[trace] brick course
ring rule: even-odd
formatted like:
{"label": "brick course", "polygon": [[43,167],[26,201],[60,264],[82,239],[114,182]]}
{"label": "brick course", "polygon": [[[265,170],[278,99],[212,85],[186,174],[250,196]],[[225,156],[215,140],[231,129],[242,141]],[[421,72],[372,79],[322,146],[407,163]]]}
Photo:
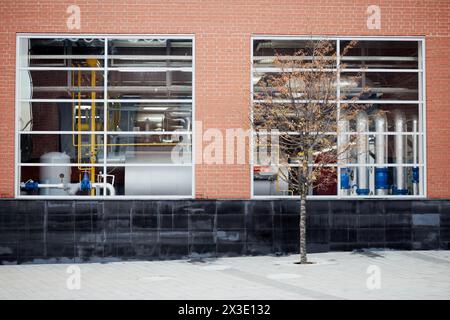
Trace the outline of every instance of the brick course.
{"label": "brick course", "polygon": [[[445,150],[450,149],[450,81],[450,1],[374,1],[352,0],[324,1],[320,0],[308,1],[281,0],[277,1],[255,0],[250,1],[234,0],[194,0],[134,1],[112,0],[100,1],[2,0],[0,4],[0,108],[2,112],[0,127],[0,197],[12,197],[14,193],[14,123],[15,101],[15,33],[153,34],[194,34],[196,43],[196,120],[202,121],[204,129],[213,127],[222,129],[248,126],[248,116],[250,84],[250,39],[252,35],[287,35],[422,36],[426,37],[427,152],[428,196],[432,198],[450,198],[450,167]],[[210,165],[202,164],[196,166],[196,195],[200,198],[250,198],[250,165]],[[368,30],[366,26],[366,9],[371,3],[381,6],[381,30]],[[67,7],[73,3],[81,7],[81,30],[68,30],[66,25]]]}

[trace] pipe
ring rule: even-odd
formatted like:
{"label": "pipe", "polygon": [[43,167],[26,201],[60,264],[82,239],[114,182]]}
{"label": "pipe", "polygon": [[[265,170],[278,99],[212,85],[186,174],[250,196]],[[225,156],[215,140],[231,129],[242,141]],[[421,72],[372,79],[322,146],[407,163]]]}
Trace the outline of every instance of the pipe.
{"label": "pipe", "polygon": [[[385,164],[387,161],[386,153],[387,141],[387,136],[383,134],[387,131],[387,120],[386,115],[382,112],[378,112],[375,117],[375,127],[377,135],[376,134],[375,149],[375,162],[378,164]],[[387,167],[375,167],[375,190],[377,195],[387,195],[389,187],[387,182],[388,178],[388,171]]]}
{"label": "pipe", "polygon": [[[339,150],[338,155],[339,163],[347,163],[349,160],[349,149],[348,151],[349,143],[349,138],[348,134],[349,130],[349,121],[347,115],[343,112],[341,112],[339,121],[338,122],[339,141],[339,145],[341,149]],[[340,168],[340,193],[343,195],[349,195],[351,190],[350,179],[350,171],[347,167]]]}
{"label": "pipe", "polygon": [[[401,133],[406,131],[406,121],[405,116],[403,112],[399,110],[395,110],[394,113],[395,133],[396,131],[395,140],[395,154],[396,164],[400,165],[404,163],[404,135]],[[405,168],[397,165],[396,170],[396,180],[394,190],[394,194],[403,195],[407,194],[408,192],[405,186],[405,173],[404,175]]]}
{"label": "pipe", "polygon": [[[418,150],[417,138],[418,126],[418,122],[417,117],[413,116],[413,133],[414,131],[413,140],[413,163],[417,164],[419,162],[417,148]],[[419,192],[419,167],[413,167],[412,170],[412,174],[413,194],[418,196]]]}
{"label": "pipe", "polygon": [[116,195],[114,186],[110,183],[93,183],[92,186],[94,188],[103,188],[106,184],[106,188],[109,193],[110,196],[114,196]]}
{"label": "pipe", "polygon": [[[357,137],[357,160],[358,164],[363,165],[367,164],[368,144],[368,137],[365,133],[369,130],[367,113],[364,111],[360,111],[357,116],[357,132],[359,133]],[[358,195],[368,195],[370,191],[368,185],[368,167],[364,166],[358,166],[358,183],[356,191]]]}
{"label": "pipe", "polygon": [[[20,183],[21,188],[24,188],[28,190],[40,188],[51,188],[62,189],[67,190],[70,194],[74,194],[75,193],[79,190],[81,189],[81,185],[78,183],[71,183],[63,184],[65,183],[51,184],[46,184],[36,183],[32,181],[25,182]],[[110,196],[114,196],[116,195],[114,186],[110,183],[106,183],[106,188],[109,193]],[[105,183],[93,183],[91,188],[103,188],[105,185]],[[33,183],[32,188],[30,187],[27,188],[27,185],[30,185],[30,183]]]}

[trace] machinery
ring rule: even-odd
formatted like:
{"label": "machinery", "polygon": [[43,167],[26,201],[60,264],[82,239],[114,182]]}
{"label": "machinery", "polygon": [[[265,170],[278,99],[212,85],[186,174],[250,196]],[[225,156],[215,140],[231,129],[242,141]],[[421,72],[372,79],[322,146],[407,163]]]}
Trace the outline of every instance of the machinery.
{"label": "machinery", "polygon": [[[21,182],[20,186],[23,194],[63,195],[190,195],[192,187],[191,148],[191,103],[147,103],[139,101],[155,98],[168,98],[192,94],[191,78],[179,72],[167,71],[159,72],[111,71],[108,76],[108,95],[112,102],[108,103],[108,111],[104,113],[104,101],[97,102],[105,97],[103,73],[98,71],[103,65],[101,58],[104,44],[84,39],[57,39],[45,40],[39,39],[27,44],[21,43],[23,52],[29,53],[30,61],[24,58],[21,65],[30,65],[35,58],[34,66],[56,65],[66,67],[67,81],[48,88],[49,76],[28,72],[21,77],[21,97],[31,99],[42,92],[58,99],[63,98],[72,102],[55,102],[59,131],[74,132],[70,134],[53,135],[50,140],[54,147],[39,146],[40,149],[53,150],[40,156],[39,162],[50,166],[40,166],[39,173],[33,171],[32,178]],[[177,56],[171,56],[171,45],[169,41],[150,41],[117,40],[110,45],[109,65],[118,69],[154,66],[182,66],[192,63],[178,52],[189,54],[192,44],[190,40],[185,43],[177,42],[173,44],[181,58],[177,60]],[[46,114],[39,114],[29,102],[22,110],[20,125],[33,131],[33,125],[45,118]],[[160,59],[163,55],[156,56],[148,55],[153,51],[160,53],[163,49],[170,58],[154,62],[153,57]],[[52,50],[59,54],[42,55]],[[98,165],[105,163],[105,167]]]}
{"label": "machinery", "polygon": [[[357,136],[355,146],[341,155],[340,163],[349,163],[352,159],[356,159],[356,165],[348,167],[341,167],[340,172],[341,184],[340,195],[355,195],[359,196],[372,195],[419,195],[419,168],[401,166],[407,163],[418,163],[417,119],[414,115],[408,121],[405,113],[400,108],[389,111],[371,109],[371,115],[362,110],[358,112],[356,119]],[[349,123],[344,116],[339,123],[339,133],[341,144],[349,143],[348,137]],[[388,163],[395,163],[395,166],[382,166]],[[393,132],[388,131],[390,123]],[[413,135],[404,134],[411,131]],[[372,127],[374,134],[370,133]],[[369,125],[372,120],[373,126]]]}

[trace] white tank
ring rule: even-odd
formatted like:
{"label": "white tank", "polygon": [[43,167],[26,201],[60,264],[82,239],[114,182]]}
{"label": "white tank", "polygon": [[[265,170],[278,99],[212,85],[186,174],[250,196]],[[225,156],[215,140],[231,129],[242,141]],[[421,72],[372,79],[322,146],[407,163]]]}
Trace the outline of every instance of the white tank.
{"label": "white tank", "polygon": [[[40,167],[40,178],[39,183],[48,184],[66,183],[70,183],[71,175],[71,167],[67,166],[51,166],[51,164],[70,164],[70,157],[66,153],[54,152],[44,154],[41,157],[39,162],[48,164],[50,166]],[[69,195],[66,191],[62,189],[50,188],[40,188],[39,191],[41,195]]]}

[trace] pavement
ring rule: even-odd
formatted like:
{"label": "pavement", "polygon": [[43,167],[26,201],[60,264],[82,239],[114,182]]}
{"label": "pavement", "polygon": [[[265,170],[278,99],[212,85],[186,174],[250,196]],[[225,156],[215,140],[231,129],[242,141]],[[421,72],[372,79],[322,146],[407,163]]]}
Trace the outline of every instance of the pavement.
{"label": "pavement", "polygon": [[164,261],[138,261],[76,264],[44,264],[4,265],[0,266],[0,299],[174,299],[178,300],[193,299],[268,299],[272,300],[289,299],[450,299],[450,251],[390,251],[366,250],[355,252],[336,252],[309,254],[308,258],[314,264],[300,265],[293,263],[298,260],[298,255],[280,256],[266,256]]}

